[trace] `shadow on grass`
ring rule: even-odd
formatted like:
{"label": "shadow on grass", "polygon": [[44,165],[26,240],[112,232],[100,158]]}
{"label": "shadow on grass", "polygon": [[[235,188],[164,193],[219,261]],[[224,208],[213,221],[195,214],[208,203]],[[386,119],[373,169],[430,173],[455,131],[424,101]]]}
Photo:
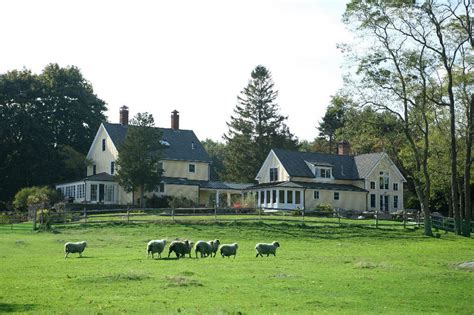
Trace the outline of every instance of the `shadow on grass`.
{"label": "shadow on grass", "polygon": [[36,306],[35,304],[28,304],[0,303],[0,313],[7,313],[20,312],[24,312],[33,311]]}

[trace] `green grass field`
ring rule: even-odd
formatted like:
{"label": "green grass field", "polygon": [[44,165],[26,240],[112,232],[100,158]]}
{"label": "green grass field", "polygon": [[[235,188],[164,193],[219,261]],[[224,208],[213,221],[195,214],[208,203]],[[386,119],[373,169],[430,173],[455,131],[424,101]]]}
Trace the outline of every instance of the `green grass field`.
{"label": "green grass field", "polygon": [[[474,314],[474,271],[456,268],[460,262],[474,261],[474,240],[442,234],[441,239],[423,237],[421,230],[407,231],[400,228],[377,229],[369,227],[305,226],[289,223],[238,222],[200,224],[164,222],[160,224],[73,226],[59,228],[56,232],[31,232],[30,225],[0,226],[0,312],[63,313],[192,313],[205,314],[262,313],[266,314],[337,313],[401,313]],[[173,259],[146,259],[146,242],[157,238],[186,238],[194,241],[218,238],[225,243],[239,242],[238,258]],[[281,244],[276,257],[255,258],[254,246],[258,242],[270,242],[277,239]],[[64,260],[63,245],[66,241],[87,240],[89,246],[80,259],[76,253]]]}

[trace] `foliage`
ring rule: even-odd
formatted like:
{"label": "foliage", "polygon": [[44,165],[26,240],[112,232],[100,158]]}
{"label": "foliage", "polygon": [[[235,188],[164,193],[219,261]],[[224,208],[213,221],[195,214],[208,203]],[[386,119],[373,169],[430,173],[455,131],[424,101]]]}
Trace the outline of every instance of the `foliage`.
{"label": "foliage", "polygon": [[153,191],[159,184],[161,179],[162,171],[159,167],[159,161],[161,157],[163,146],[160,141],[162,137],[160,130],[154,127],[154,120],[152,115],[147,113],[138,113],[130,123],[125,140],[118,150],[119,151],[118,158],[116,162],[117,168],[116,179],[123,188],[128,192],[140,191],[140,196],[141,207],[144,207],[144,191]]}
{"label": "foliage", "polygon": [[196,203],[194,201],[183,196],[172,196],[170,201],[169,202],[170,207],[173,208],[188,208],[195,207],[196,205]]}
{"label": "foliage", "polygon": [[332,154],[336,153],[335,139],[337,130],[343,127],[346,119],[345,115],[348,106],[350,106],[352,102],[349,98],[342,95],[336,95],[331,97],[331,103],[327,108],[321,122],[319,122],[318,131],[319,129],[319,137],[326,138],[328,141],[329,146],[326,152]]}
{"label": "foliage", "polygon": [[[61,234],[31,232],[15,225],[12,231],[9,226],[0,227],[0,240],[2,292],[1,310],[10,310],[17,313],[105,313],[189,313],[214,314],[261,313],[302,314],[317,313],[340,314],[414,314],[438,313],[443,314],[468,314],[472,312],[472,305],[474,273],[456,269],[457,264],[472,260],[472,239],[456,238],[450,233],[438,239],[423,237],[419,231],[407,231],[379,228],[311,226],[300,227],[290,224],[233,222],[217,224],[156,224],[74,227],[60,229]],[[185,258],[178,261],[165,259],[147,259],[145,251],[147,239],[166,238],[170,241],[178,238],[196,241],[219,238],[222,243],[238,242],[239,247],[236,259],[209,258],[203,259]],[[277,240],[281,245],[275,257],[255,258],[255,243]],[[65,242],[87,240],[88,246],[80,259],[76,253],[64,261],[63,247]],[[44,289],[46,278],[49,290]],[[288,291],[293,293],[289,299]]]}
{"label": "foliage", "polygon": [[243,208],[254,209],[257,207],[257,203],[255,197],[255,196],[250,193],[247,193],[241,202],[241,207]]}
{"label": "foliage", "polygon": [[318,204],[315,208],[316,211],[323,212],[333,213],[334,212],[334,208],[329,204],[325,203]]}
{"label": "foliage", "polygon": [[[0,75],[0,172],[4,181],[8,185],[0,185],[0,200],[9,201],[21,187],[47,184],[73,178],[69,176],[75,176],[76,169],[72,170],[63,154],[63,150],[66,145],[79,154],[86,154],[100,124],[105,118],[104,113],[106,109],[105,103],[95,95],[91,85],[82,75],[79,69],[73,66],[63,68],[55,64],[50,64],[39,74],[34,74],[29,70],[14,70]],[[84,171],[82,165],[80,171]]]}
{"label": "foliage", "polygon": [[253,182],[255,176],[269,152],[273,148],[297,150],[297,141],[285,123],[287,117],[279,114],[279,107],[275,102],[279,93],[274,90],[274,84],[270,72],[264,67],[259,64],[251,73],[251,78],[248,84],[241,92],[237,98],[238,102],[227,125],[229,129],[224,138],[227,142],[227,154],[224,161],[227,175],[225,179],[240,182]]}
{"label": "foliage", "polygon": [[16,210],[21,211],[28,211],[28,205],[37,204],[41,204],[41,203],[46,205],[53,204],[63,199],[62,194],[58,191],[54,189],[50,188],[46,186],[41,187],[37,186],[23,188],[17,192],[14,198],[13,205]]}
{"label": "foliage", "polygon": [[170,202],[172,198],[169,196],[158,196],[154,194],[150,197],[146,198],[146,207],[149,208],[170,208]]}
{"label": "foliage", "polygon": [[227,155],[227,146],[225,143],[219,142],[208,138],[201,142],[206,151],[211,159],[211,175],[210,173],[211,180],[219,180],[226,177],[226,171],[224,161]]}

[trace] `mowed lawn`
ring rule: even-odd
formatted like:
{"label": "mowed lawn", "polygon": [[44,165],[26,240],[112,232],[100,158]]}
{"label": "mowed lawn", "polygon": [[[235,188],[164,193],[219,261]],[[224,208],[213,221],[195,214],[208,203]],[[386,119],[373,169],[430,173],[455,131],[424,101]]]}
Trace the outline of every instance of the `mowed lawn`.
{"label": "mowed lawn", "polygon": [[[474,271],[456,268],[458,264],[474,260],[474,240],[442,234],[441,239],[423,237],[421,230],[385,229],[354,227],[311,227],[294,224],[243,222],[242,223],[182,224],[164,223],[160,224],[116,225],[59,228],[55,233],[30,231],[28,226],[0,227],[0,312],[63,313],[178,313],[205,314],[262,313],[266,314],[337,313],[405,313],[474,314]],[[176,259],[146,259],[146,244],[149,239],[174,239],[207,240],[218,238],[224,243],[238,242],[239,248],[237,258]],[[278,240],[281,245],[276,256],[256,258],[254,247],[257,242],[269,242]],[[82,259],[76,253],[64,260],[63,245],[66,241],[86,240],[88,244]],[[163,257],[168,255],[167,245]]]}

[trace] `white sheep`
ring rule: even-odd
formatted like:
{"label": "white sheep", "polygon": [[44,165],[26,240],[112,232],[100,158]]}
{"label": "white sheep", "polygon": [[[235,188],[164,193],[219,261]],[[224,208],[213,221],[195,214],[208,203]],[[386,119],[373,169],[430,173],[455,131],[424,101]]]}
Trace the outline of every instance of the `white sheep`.
{"label": "white sheep", "polygon": [[154,253],[158,253],[159,257],[160,258],[161,258],[161,254],[163,251],[166,244],[166,240],[164,239],[162,240],[152,240],[148,242],[147,247],[147,257],[149,257],[151,252],[151,257],[154,258]]}
{"label": "white sheep", "polygon": [[75,242],[69,242],[65,243],[64,248],[65,255],[65,259],[67,258],[69,253],[79,253],[79,257],[82,257],[82,253],[86,247],[87,246],[87,242],[85,241],[81,241],[83,242],[79,242],[73,243]]}
{"label": "white sheep", "polygon": [[186,253],[187,255],[188,253],[191,258],[191,251],[193,244],[194,243],[187,240],[183,241],[174,241],[170,244],[168,257],[170,257],[171,252],[175,253],[178,259],[181,257],[185,257]]}
{"label": "white sheep", "polygon": [[233,255],[235,260],[236,253],[238,248],[238,244],[236,243],[232,243],[234,244],[224,244],[220,246],[220,253],[222,257],[229,257]]}
{"label": "white sheep", "polygon": [[259,255],[263,257],[263,253],[267,255],[267,258],[270,254],[274,254],[272,255],[276,256],[276,249],[281,246],[280,245],[277,241],[274,241],[274,242],[270,244],[266,243],[260,243],[256,244],[255,248],[256,250],[256,257],[260,256]]}

